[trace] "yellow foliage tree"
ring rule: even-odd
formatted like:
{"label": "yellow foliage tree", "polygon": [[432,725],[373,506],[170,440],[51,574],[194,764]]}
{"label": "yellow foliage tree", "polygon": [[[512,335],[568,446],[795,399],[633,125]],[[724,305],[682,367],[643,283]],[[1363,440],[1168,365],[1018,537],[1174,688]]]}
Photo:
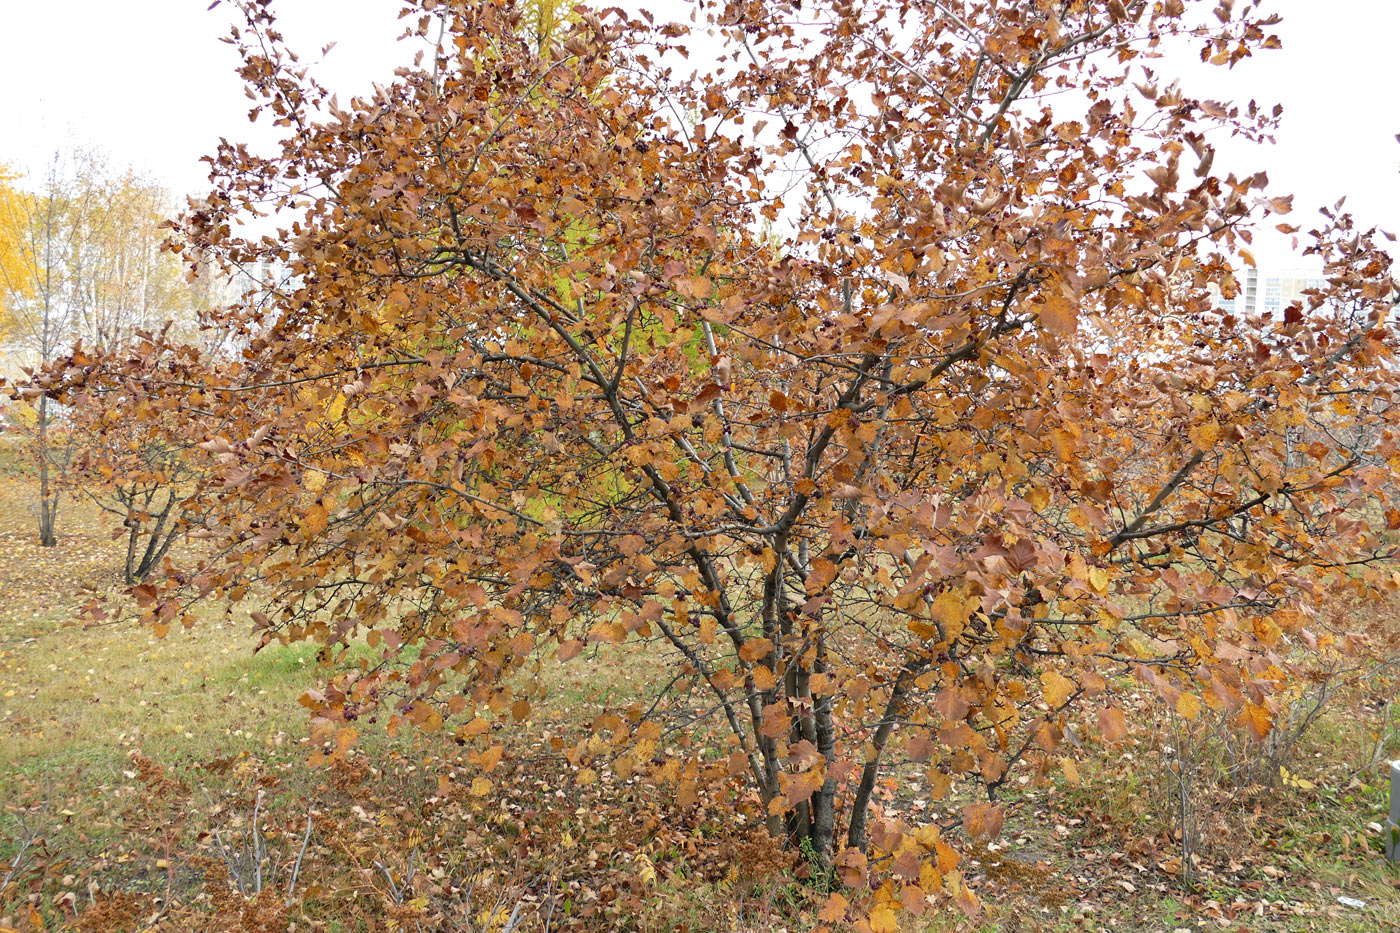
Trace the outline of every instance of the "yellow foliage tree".
{"label": "yellow foliage tree", "polygon": [[9,218],[19,216],[21,212],[19,201],[25,196],[13,185],[18,176],[5,166],[0,166],[0,287],[0,334],[0,340],[9,334],[12,324],[11,292],[16,288],[23,288],[28,279],[23,275],[23,260],[17,237],[13,236],[7,222]]}

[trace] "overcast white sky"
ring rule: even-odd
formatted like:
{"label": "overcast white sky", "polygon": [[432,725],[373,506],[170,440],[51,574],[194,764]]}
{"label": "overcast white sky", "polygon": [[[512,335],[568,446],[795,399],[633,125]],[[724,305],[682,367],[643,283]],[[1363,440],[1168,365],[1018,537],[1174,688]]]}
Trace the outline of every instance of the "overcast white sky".
{"label": "overcast white sky", "polygon": [[[57,8],[16,0],[0,0],[0,83],[7,103],[0,139],[0,160],[22,171],[39,172],[55,151],[73,143],[98,144],[114,162],[147,171],[176,193],[202,190],[207,175],[198,158],[214,149],[220,134],[249,141],[266,137],[250,126],[233,48],[217,40],[226,34],[237,12],[226,2],[209,11],[208,0],[68,0]],[[1400,96],[1394,91],[1395,36],[1400,33],[1400,3],[1387,0],[1266,0],[1267,7],[1283,13],[1283,51],[1250,59],[1230,73],[1218,68],[1195,72],[1184,90],[1197,96],[1285,105],[1285,123],[1276,145],[1253,153],[1233,151],[1225,162],[1232,168],[1268,171],[1277,193],[1296,193],[1294,221],[1307,228],[1317,207],[1349,193],[1348,205],[1364,223],[1400,230]],[[412,53],[394,39],[401,31],[397,0],[276,0],[281,28],[305,60],[318,61],[317,75],[344,98],[368,90],[372,81],[384,79]],[[689,0],[657,0],[647,6],[660,18],[689,19]],[[1261,248],[1261,260],[1277,260],[1282,244]],[[318,50],[332,40],[338,45],[322,60]]]}

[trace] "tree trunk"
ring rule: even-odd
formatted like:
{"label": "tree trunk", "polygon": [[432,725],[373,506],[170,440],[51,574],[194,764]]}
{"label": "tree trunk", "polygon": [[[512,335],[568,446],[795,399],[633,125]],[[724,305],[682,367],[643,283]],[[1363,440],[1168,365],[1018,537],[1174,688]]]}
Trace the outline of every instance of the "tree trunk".
{"label": "tree trunk", "polygon": [[38,417],[38,455],[40,480],[39,527],[40,543],[42,547],[52,547],[56,545],[56,519],[58,507],[58,493],[51,489],[48,438],[49,417],[47,395],[40,398]]}
{"label": "tree trunk", "polygon": [[900,707],[907,692],[911,671],[906,667],[896,678],[883,715],[872,738],[873,754],[869,754],[852,805],[851,817],[847,839],[847,846],[864,851],[868,842],[866,828],[870,801],[880,767],[882,754],[899,714]]}
{"label": "tree trunk", "polygon": [[[178,497],[174,489],[169,489],[167,501],[162,510],[156,517],[154,527],[149,530],[145,548],[139,548],[142,526],[141,520],[133,516],[128,518],[130,526],[125,572],[125,582],[130,585],[144,582],[172,545],[179,530],[179,522],[170,519]],[[139,562],[137,558],[138,551],[140,555]]]}
{"label": "tree trunk", "polygon": [[827,763],[828,774],[821,788],[817,791],[812,800],[812,848],[816,858],[820,860],[818,867],[825,872],[830,870],[831,858],[834,854],[836,783],[830,775],[830,768],[835,759],[835,731],[832,718],[831,701],[829,695],[814,699],[814,719],[817,736],[817,748]]}

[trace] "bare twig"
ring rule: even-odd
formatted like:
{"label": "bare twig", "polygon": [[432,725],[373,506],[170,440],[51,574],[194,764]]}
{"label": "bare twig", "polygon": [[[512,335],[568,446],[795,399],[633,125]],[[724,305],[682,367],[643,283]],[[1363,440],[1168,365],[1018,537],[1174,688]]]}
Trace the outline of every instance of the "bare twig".
{"label": "bare twig", "polygon": [[292,870],[285,901],[290,904],[292,900],[299,873],[312,830],[313,823],[312,814],[308,810],[306,828],[298,854]]}

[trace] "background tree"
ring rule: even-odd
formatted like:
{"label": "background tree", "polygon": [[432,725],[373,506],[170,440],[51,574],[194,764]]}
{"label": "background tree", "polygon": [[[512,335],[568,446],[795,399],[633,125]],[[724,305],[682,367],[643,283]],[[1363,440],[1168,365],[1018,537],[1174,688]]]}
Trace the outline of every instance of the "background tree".
{"label": "background tree", "polygon": [[[129,172],[113,174],[94,153],[76,152],[55,157],[37,191],[16,190],[0,202],[0,253],[9,258],[0,270],[6,319],[6,338],[13,365],[40,368],[80,343],[116,353],[143,328],[153,330],[172,320],[187,327],[199,303],[208,301],[215,292],[211,279],[197,269],[188,277],[178,258],[162,250],[168,196],[158,186]],[[39,480],[38,522],[41,544],[54,546],[62,483],[72,454],[73,435],[47,396],[31,392],[33,412],[16,418],[16,426],[26,434]]]}
{"label": "background tree", "polygon": [[[588,645],[637,642],[670,676],[564,751],[585,779],[602,769],[670,784],[684,803],[718,791],[849,885],[878,879],[873,929],[937,893],[975,907],[945,834],[958,825],[975,841],[1000,831],[999,797],[1014,767],[1073,772],[1073,748],[1124,735],[1114,684],[1135,676],[1189,718],[1210,705],[1256,738],[1269,734],[1295,650],[1347,635],[1324,630],[1315,609],[1324,590],[1393,588],[1378,496],[1394,462],[1391,260],[1344,216],[1327,216],[1313,235],[1330,284],[1278,318],[1229,316],[1212,307],[1208,289],[1236,290],[1229,258],[1259,220],[1289,207],[1264,193],[1265,178],[1215,170],[1207,130],[1262,134],[1275,115],[1187,97],[1140,57],[1176,37],[1223,65],[1274,43],[1257,11],[1179,3],[841,3],[728,3],[711,20],[739,68],[681,82],[668,70],[685,29],[583,12],[565,38],[541,48],[519,34],[520,8],[495,3],[425,4],[421,30],[446,35],[437,59],[343,110],[280,47],[265,4],[249,3],[244,74],[287,137],[275,159],[226,145],[215,162],[219,188],[180,228],[191,247],[231,263],[285,261],[295,280],[268,305],[227,308],[216,321],[248,341],[237,364],[206,374],[86,359],[46,378],[55,393],[116,384],[132,406],[177,411],[217,463],[195,500],[226,550],[188,570],[198,594],[268,595],[255,617],[266,641],[313,639],[334,650],[363,635],[378,654],[310,697],[333,729],[384,709],[392,727],[455,728],[462,741],[489,734],[496,719],[527,722],[547,658],[586,663]],[[958,781],[984,797],[943,821],[884,811],[875,790],[893,772],[937,802]],[[269,200],[293,219],[281,237],[241,238],[236,218]],[[167,627],[192,596],[175,583],[139,592],[152,623]]]}
{"label": "background tree", "polygon": [[[0,282],[24,282],[22,271],[22,256],[15,238],[8,236],[0,239]],[[4,166],[0,166],[0,217],[16,217],[19,213],[18,201],[24,196],[15,186],[19,176]],[[7,335],[12,327],[10,320],[13,312],[9,308],[14,298],[9,294],[10,289],[7,283],[3,297],[4,305],[0,307],[0,335]]]}
{"label": "background tree", "polygon": [[[46,365],[69,345],[67,305],[65,301],[67,258],[75,252],[75,230],[67,220],[77,205],[63,190],[57,159],[49,168],[45,196],[21,192],[5,200],[6,215],[0,227],[7,255],[18,260],[3,267],[7,332],[11,353],[28,365]],[[20,423],[27,427],[39,481],[37,511],[40,545],[50,548],[57,543],[56,526],[60,498],[54,470],[61,471],[68,458],[66,444],[53,444],[52,400],[46,395],[33,392],[33,418],[20,415]]]}

